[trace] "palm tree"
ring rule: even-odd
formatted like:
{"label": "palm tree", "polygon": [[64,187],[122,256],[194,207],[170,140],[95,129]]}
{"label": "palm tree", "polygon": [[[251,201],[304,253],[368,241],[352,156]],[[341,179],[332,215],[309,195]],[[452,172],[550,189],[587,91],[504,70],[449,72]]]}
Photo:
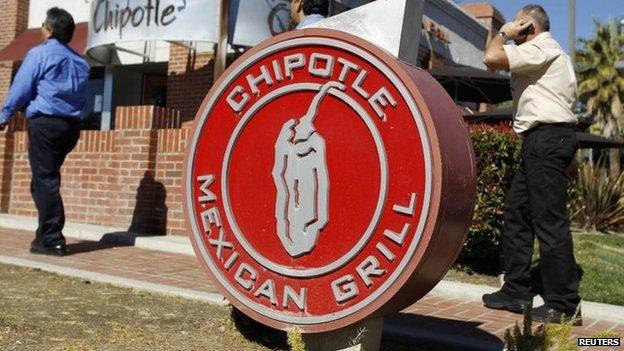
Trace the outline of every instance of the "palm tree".
{"label": "palm tree", "polygon": [[[624,43],[624,33],[619,33],[615,25],[604,25],[595,20],[595,33],[593,38],[587,39],[580,39],[581,49],[577,51],[576,58],[580,100],[587,106],[588,111],[593,115],[597,128],[603,136],[611,138],[621,138],[624,134],[624,74],[615,68],[615,63],[622,55]],[[610,166],[611,174],[617,175],[620,170],[620,154],[619,149],[610,149]]]}

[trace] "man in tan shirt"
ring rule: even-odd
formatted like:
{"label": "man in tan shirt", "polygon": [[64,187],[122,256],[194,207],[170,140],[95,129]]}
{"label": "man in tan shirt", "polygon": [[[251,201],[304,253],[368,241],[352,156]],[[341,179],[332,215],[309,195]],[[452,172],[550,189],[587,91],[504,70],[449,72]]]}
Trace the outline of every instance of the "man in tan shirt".
{"label": "man in tan shirt", "polygon": [[[514,21],[504,25],[488,46],[484,61],[487,66],[496,70],[510,70],[512,75],[511,83],[516,113],[514,117],[513,129],[523,137],[519,169],[506,196],[502,242],[502,259],[505,272],[505,283],[497,293],[483,295],[484,306],[521,313],[532,306],[530,272],[534,238],[538,238],[540,250],[540,269],[545,305],[532,310],[534,320],[557,323],[562,320],[572,320],[580,301],[578,293],[579,274],[573,253],[569,216],[566,209],[567,197],[567,180],[565,171],[575,156],[578,144],[573,126],[577,120],[571,109],[577,97],[576,81],[571,59],[551,36],[548,15],[540,5],[527,5],[519,11]],[[516,45],[505,45],[510,40],[514,40]],[[576,323],[580,323],[580,309]]]}

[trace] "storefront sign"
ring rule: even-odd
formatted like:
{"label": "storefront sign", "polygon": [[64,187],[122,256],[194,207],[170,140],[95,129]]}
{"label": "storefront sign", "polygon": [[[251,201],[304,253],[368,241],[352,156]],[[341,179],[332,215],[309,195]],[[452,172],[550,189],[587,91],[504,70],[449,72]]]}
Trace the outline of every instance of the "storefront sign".
{"label": "storefront sign", "polygon": [[218,35],[220,2],[215,0],[92,0],[87,50],[94,47],[129,41],[147,41],[151,40],[216,42]]}
{"label": "storefront sign", "polygon": [[185,176],[186,212],[195,251],[216,285],[233,305],[264,324],[283,329],[297,325],[306,333],[328,331],[402,309],[426,294],[439,281],[458,255],[470,220],[475,198],[475,175],[474,158],[468,132],[454,103],[439,84],[424,71],[404,64],[388,53],[359,38],[334,30],[314,29],[283,34],[254,47],[233,64],[213,86],[198,113],[188,148]]}

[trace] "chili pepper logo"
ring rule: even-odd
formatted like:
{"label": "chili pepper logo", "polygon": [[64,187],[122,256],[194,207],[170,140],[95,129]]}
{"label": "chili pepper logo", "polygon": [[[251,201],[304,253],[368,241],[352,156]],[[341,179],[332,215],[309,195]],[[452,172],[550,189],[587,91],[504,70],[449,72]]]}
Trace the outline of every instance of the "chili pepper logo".
{"label": "chili pepper logo", "polygon": [[320,232],[328,224],[329,202],[329,179],[326,158],[325,141],[315,128],[313,123],[318,114],[319,105],[324,96],[333,89],[344,91],[345,87],[342,83],[332,81],[323,85],[320,90],[315,96],[306,114],[298,120],[290,119],[283,125],[275,145],[275,162],[272,175],[277,189],[276,207],[277,233],[285,250],[294,258],[311,252],[316,245]]}

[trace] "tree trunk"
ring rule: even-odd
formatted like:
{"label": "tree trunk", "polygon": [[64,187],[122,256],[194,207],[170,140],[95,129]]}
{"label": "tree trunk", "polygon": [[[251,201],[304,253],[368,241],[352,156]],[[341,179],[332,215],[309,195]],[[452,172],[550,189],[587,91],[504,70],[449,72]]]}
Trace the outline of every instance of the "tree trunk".
{"label": "tree trunk", "polygon": [[620,175],[620,169],[621,171],[620,162],[620,149],[616,148],[612,148],[609,152],[609,156],[610,172],[611,176],[616,177]]}

